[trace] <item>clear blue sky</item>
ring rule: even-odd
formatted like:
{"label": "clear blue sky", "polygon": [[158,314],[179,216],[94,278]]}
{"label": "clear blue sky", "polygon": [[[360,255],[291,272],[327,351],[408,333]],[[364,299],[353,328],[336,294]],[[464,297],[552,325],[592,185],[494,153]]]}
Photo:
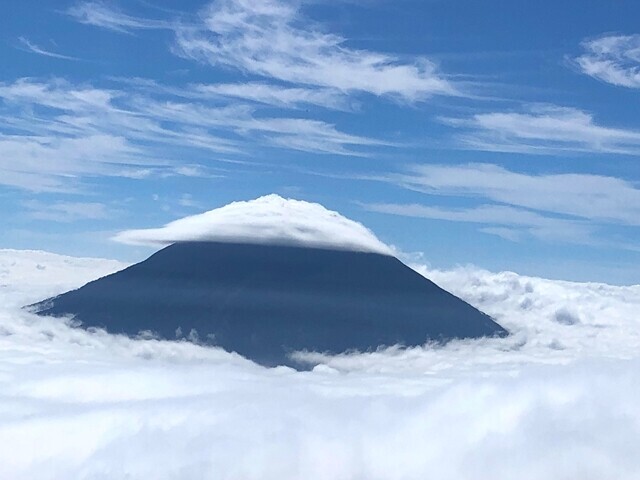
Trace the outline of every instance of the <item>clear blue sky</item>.
{"label": "clear blue sky", "polygon": [[4,0],[0,22],[0,247],[43,249],[61,253],[138,260],[151,251],[115,243],[108,238],[122,229],[154,227],[190,214],[270,193],[318,202],[370,227],[383,240],[407,252],[421,252],[434,268],[471,263],[489,269],[568,279],[640,284],[640,4],[636,1],[390,1],[298,2],[227,0],[212,3],[155,1],[85,2]]}

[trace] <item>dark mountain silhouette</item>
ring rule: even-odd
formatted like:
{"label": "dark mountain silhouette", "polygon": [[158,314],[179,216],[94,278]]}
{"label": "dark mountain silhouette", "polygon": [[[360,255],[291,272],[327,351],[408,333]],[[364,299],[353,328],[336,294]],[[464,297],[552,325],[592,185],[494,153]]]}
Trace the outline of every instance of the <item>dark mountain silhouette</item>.
{"label": "dark mountain silhouette", "polygon": [[135,335],[147,329],[169,340],[196,330],[200,341],[220,346],[264,365],[295,364],[288,356],[291,351],[300,350],[338,353],[353,349],[365,351],[396,344],[411,346],[433,341],[503,335],[507,332],[488,316],[429,281],[393,257],[381,254],[296,247],[206,242],[173,243],[144,261],[34,306],[40,315],[73,315],[86,326],[105,327],[108,332]]}

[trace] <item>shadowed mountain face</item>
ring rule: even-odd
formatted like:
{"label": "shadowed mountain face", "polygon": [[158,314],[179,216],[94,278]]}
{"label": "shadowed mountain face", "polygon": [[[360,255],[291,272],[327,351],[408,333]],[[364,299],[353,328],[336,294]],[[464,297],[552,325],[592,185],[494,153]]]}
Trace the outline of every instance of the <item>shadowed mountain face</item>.
{"label": "shadowed mountain face", "polygon": [[429,340],[439,341],[506,334],[505,330],[489,317],[426,279],[393,257],[380,254],[294,247],[205,242],[172,244],[138,264],[36,305],[39,314],[58,316],[72,314],[86,326],[104,327],[110,332],[134,335],[148,329],[169,340],[196,330],[200,341],[220,346],[264,365],[296,365],[288,356],[291,351],[302,350],[337,353],[353,349],[364,351],[397,344],[420,345]]}

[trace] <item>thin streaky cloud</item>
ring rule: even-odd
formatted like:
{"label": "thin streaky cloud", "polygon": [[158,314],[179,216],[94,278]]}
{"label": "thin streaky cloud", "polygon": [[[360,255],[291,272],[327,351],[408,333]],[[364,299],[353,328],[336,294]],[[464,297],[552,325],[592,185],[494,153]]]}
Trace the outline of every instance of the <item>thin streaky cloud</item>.
{"label": "thin streaky cloud", "polygon": [[196,83],[181,87],[172,87],[147,78],[138,78],[110,77],[109,79],[120,84],[129,85],[139,90],[143,90],[156,94],[161,93],[177,97],[197,100],[226,101],[230,99],[236,99],[251,103],[297,110],[314,106],[330,110],[351,111],[357,110],[360,105],[358,101],[351,99],[345,93],[335,89],[307,87],[303,86],[297,87],[257,81],[230,83]]}
{"label": "thin streaky cloud", "polygon": [[465,149],[545,155],[563,153],[607,153],[625,155],[636,155],[640,153],[640,130],[606,126],[598,124],[591,113],[575,108],[544,104],[546,105],[530,105],[525,111],[513,112],[485,112],[475,114],[469,117],[441,118],[442,122],[461,131],[456,137],[458,146]]}
{"label": "thin streaky cloud", "polygon": [[[131,88],[104,89],[54,78],[44,81],[21,79],[11,83],[0,83],[0,126],[17,133],[0,133],[0,184],[37,191],[57,191],[67,184],[91,176],[143,178],[166,174],[189,160],[184,151],[230,155],[246,155],[248,151],[264,146],[285,150],[351,156],[368,156],[372,147],[395,147],[392,143],[342,132],[335,124],[304,118],[268,117],[256,115],[254,106],[232,102],[214,105],[202,99],[189,101],[174,97],[162,88],[156,93],[153,85],[145,84],[142,90]],[[206,175],[196,169],[195,176]]]}
{"label": "thin streaky cloud", "polygon": [[172,28],[171,23],[164,20],[156,20],[128,15],[115,9],[100,1],[92,1],[88,2],[80,2],[66,10],[66,13],[80,23],[99,27],[123,33],[131,33],[132,30],[141,29],[157,29]]}
{"label": "thin streaky cloud", "polygon": [[562,215],[604,223],[614,223],[635,226],[640,225],[640,189],[627,180],[610,176],[576,173],[546,174],[530,174],[513,171],[494,164],[438,165],[425,164],[412,166],[406,174],[388,175],[387,180],[409,189],[433,195],[486,199],[494,202],[557,215]]}
{"label": "thin streaky cloud", "polygon": [[438,206],[419,204],[376,203],[370,204],[360,204],[369,211],[407,217],[478,224],[492,226],[480,229],[485,233],[496,235],[515,241],[522,239],[524,235],[535,237],[542,240],[593,245],[597,243],[592,236],[594,228],[586,222],[544,215],[522,208],[504,205],[488,204],[465,208],[449,208]]}
{"label": "thin streaky cloud", "polygon": [[22,36],[17,38],[20,44],[18,48],[21,50],[37,54],[53,58],[61,59],[66,60],[77,61],[81,59],[71,56],[61,54],[49,51],[42,48],[32,42],[25,37]]}
{"label": "thin streaky cloud", "polygon": [[522,232],[516,229],[507,227],[482,227],[478,231],[489,235],[493,235],[512,242],[520,242],[523,238]]}
{"label": "thin streaky cloud", "polygon": [[289,87],[261,82],[242,83],[197,84],[192,87],[194,94],[213,96],[238,98],[244,100],[280,107],[293,108],[298,108],[302,105],[314,105],[336,110],[348,110],[350,106],[346,95],[338,90],[326,88]]}
{"label": "thin streaky cloud", "polygon": [[550,224],[551,219],[525,209],[502,205],[484,205],[468,208],[446,208],[437,206],[418,204],[374,203],[361,205],[370,211],[413,217],[428,218],[442,220],[478,223],[488,223],[498,225],[545,226]]}

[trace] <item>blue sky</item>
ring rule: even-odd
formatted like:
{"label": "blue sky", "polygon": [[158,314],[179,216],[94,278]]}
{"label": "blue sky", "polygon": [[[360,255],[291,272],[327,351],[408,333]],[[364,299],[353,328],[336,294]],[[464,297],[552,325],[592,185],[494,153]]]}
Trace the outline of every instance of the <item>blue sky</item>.
{"label": "blue sky", "polygon": [[434,268],[471,263],[486,268],[565,279],[640,283],[640,119],[640,39],[638,2],[404,1],[293,2],[233,0],[182,3],[157,1],[83,2],[5,0],[0,18],[0,215],[0,247],[42,249],[68,254],[112,257],[132,261],[145,257],[151,250],[117,244],[109,238],[122,229],[156,227],[186,215],[271,193],[320,203],[370,227],[383,240],[410,254],[420,252]]}

